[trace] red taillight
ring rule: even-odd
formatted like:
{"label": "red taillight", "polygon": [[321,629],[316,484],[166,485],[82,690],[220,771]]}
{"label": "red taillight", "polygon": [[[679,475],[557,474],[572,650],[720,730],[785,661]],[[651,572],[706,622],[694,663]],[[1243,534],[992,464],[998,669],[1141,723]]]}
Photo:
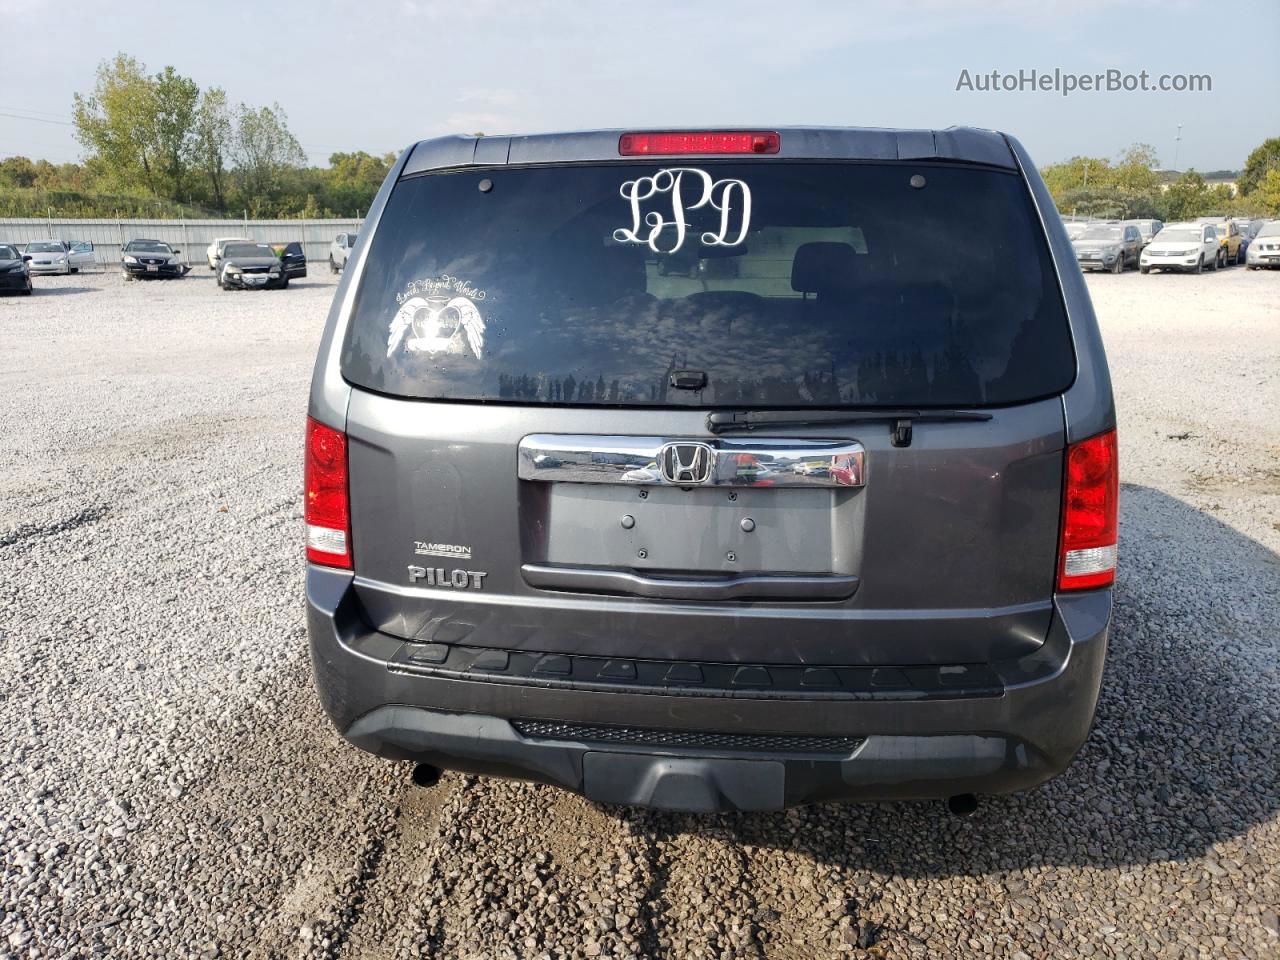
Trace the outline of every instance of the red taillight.
{"label": "red taillight", "polygon": [[347,444],[345,434],[307,417],[305,461],[305,513],[307,558],[312,563],[352,569],[349,510]]}
{"label": "red taillight", "polygon": [[620,136],[618,149],[621,156],[698,154],[777,154],[780,147],[780,135],[775,132],[677,132],[627,133]]}
{"label": "red taillight", "polygon": [[1094,588],[1114,583],[1117,555],[1118,467],[1116,430],[1067,446],[1058,587],[1063,590]]}

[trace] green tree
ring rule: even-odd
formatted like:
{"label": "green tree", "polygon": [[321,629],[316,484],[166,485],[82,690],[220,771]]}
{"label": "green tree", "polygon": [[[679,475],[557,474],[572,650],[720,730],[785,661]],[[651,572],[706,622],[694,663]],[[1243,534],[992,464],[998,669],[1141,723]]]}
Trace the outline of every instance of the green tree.
{"label": "green tree", "polygon": [[1280,170],[1280,137],[1274,137],[1266,140],[1249,154],[1242,172],[1237,181],[1238,188],[1242,194],[1249,194],[1262,185],[1270,171]]}
{"label": "green tree", "polygon": [[88,96],[74,95],[73,117],[77,140],[123,183],[139,181],[153,193],[156,187],[154,144],[152,140],[156,106],[152,79],[146,75],[144,65],[121,52],[113,60],[105,61],[98,67],[94,92]]}
{"label": "green tree", "polygon": [[1273,217],[1280,217],[1280,169],[1273,168],[1268,170],[1261,182],[1254,191],[1264,208],[1267,214]]}
{"label": "green tree", "polygon": [[277,190],[285,173],[300,167],[305,163],[305,155],[300,145],[288,128],[286,114],[279,104],[254,109],[242,104],[237,109],[232,147],[232,154],[242,193],[248,206],[256,210],[260,209],[271,194]]}
{"label": "green tree", "polygon": [[28,158],[24,156],[13,156],[0,160],[0,187],[23,188],[30,188],[34,186],[37,173],[35,164]]}
{"label": "green tree", "polygon": [[1204,178],[1193,170],[1183,174],[1164,192],[1164,220],[1169,221],[1179,221],[1192,219],[1209,214],[1213,199]]}
{"label": "green tree", "polygon": [[1157,171],[1158,157],[1154,148],[1146,144],[1137,143],[1132,145],[1123,153],[1115,166],[1111,170],[1111,180],[1121,190],[1131,194],[1151,193],[1160,190],[1160,177]]}
{"label": "green tree", "polygon": [[325,203],[328,208],[348,216],[354,211],[367,209],[395,160],[393,153],[378,158],[361,150],[353,153],[333,153],[329,159],[329,168],[324,178],[324,193]]}
{"label": "green tree", "polygon": [[1067,161],[1050,165],[1042,169],[1041,173],[1046,185],[1056,200],[1067,191],[1088,189],[1091,184],[1096,188],[1101,184],[1105,184],[1110,178],[1110,163],[1104,158],[1076,156]]}
{"label": "green tree", "polygon": [[1154,147],[1138,143],[1127,148],[1115,162],[1105,158],[1079,156],[1043,169],[1042,174],[1055,202],[1063,213],[1102,217],[1153,217],[1160,204],[1160,179],[1156,169],[1158,160]]}
{"label": "green tree", "polygon": [[73,116],[78,141],[122,184],[139,183],[154,194],[176,199],[182,193],[191,152],[193,119],[199,90],[194,81],[180,75],[170,66],[154,76],[146,75],[144,64],[122,53],[99,65],[94,92],[90,96],[74,95]]}
{"label": "green tree", "polygon": [[208,182],[210,199],[217,209],[226,209],[226,166],[233,142],[233,124],[225,93],[221,88],[214,87],[206,90],[200,95],[194,118],[192,156],[194,165]]}
{"label": "green tree", "polygon": [[152,85],[154,104],[150,136],[161,174],[161,193],[175,201],[182,195],[195,141],[194,128],[199,89],[194,81],[176,73],[172,67],[168,66],[155,76]]}

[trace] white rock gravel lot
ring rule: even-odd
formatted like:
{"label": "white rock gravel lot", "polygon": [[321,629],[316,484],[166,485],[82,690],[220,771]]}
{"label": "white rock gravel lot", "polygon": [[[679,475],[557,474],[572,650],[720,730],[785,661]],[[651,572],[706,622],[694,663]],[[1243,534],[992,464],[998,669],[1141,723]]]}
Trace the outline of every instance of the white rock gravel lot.
{"label": "white rock gravel lot", "polygon": [[326,273],[280,291],[220,292],[203,269],[178,282],[123,284],[114,272],[38,280],[35,297],[0,299],[0,957],[665,957],[1280,957],[1280,425],[1280,275],[1233,270],[1200,276],[1090,276],[1111,358],[1122,427],[1122,569],[1109,671],[1093,737],[1068,773],[1029,795],[990,798],[966,821],[927,803],[806,808],[775,815],[683,816],[600,808],[552,788],[449,775],[429,792],[411,787],[407,770],[347,748],[327,724],[311,687],[302,616],[300,451],[307,380],[334,283]]}

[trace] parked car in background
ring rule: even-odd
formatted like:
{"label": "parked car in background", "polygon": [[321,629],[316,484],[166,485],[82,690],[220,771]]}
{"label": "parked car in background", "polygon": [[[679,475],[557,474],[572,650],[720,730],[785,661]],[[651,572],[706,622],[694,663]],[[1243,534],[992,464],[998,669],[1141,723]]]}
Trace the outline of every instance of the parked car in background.
{"label": "parked car in background", "polygon": [[31,273],[57,273],[68,275],[91,266],[95,263],[94,244],[87,242],[72,242],[55,239],[31,241],[25,248],[25,253],[31,256],[29,267]]}
{"label": "parked car in background", "polygon": [[830,459],[813,459],[798,462],[793,465],[792,469],[795,474],[803,476],[827,476],[831,467],[831,463]]}
{"label": "parked car in background", "polygon": [[0,291],[14,291],[27,295],[33,293],[29,266],[30,255],[22,253],[16,245],[0,243]]}
{"label": "parked car in background", "polygon": [[1237,263],[1247,263],[1247,254],[1252,238],[1251,234],[1247,231],[1247,224],[1237,224],[1239,230],[1240,244],[1240,248]]}
{"label": "parked car in background", "polygon": [[130,241],[122,248],[121,261],[121,273],[124,280],[160,278],[181,278],[189,271],[189,267],[181,261],[178,255],[182,251],[171,248],[166,242],[156,240],[139,238]]}
{"label": "parked car in background", "polygon": [[218,272],[226,245],[234,243],[254,243],[253,239],[242,237],[225,237],[214,239],[206,249],[206,257],[210,271]]}
{"label": "parked car in background", "polygon": [[[1115,577],[1118,486],[1114,403],[1099,331],[1080,276],[1037,168],[1015,139],[989,130],[913,131],[791,128],[778,132],[545,134],[489,144],[502,162],[458,170],[455,138],[424,142],[405,152],[369,212],[343,296],[330,311],[315,365],[304,447],[307,623],[318,697],[338,731],[367,752],[418,763],[415,780],[433,783],[442,768],[555,783],[598,802],[686,810],[770,810],[813,801],[948,797],[957,811],[971,810],[975,793],[1024,791],[1064,770],[1088,736],[1102,680]],[[826,476],[793,472],[795,462],[829,463]],[[1005,255],[991,258],[977,238],[998,238]]]}
{"label": "parked car in background", "polygon": [[222,249],[218,279],[219,286],[223,289],[287,288],[289,279],[279,258],[269,244],[249,242],[245,243],[229,243]]}
{"label": "parked car in background", "polygon": [[1196,221],[1200,223],[1213,225],[1216,229],[1219,245],[1218,266],[1225,267],[1244,262],[1244,253],[1242,249],[1242,242],[1237,223],[1231,219],[1219,217],[1203,217]]}
{"label": "parked car in background", "polygon": [[1201,273],[1206,267],[1217,270],[1221,257],[1221,250],[1215,224],[1186,222],[1166,225],[1142,251],[1140,262],[1140,272],[1147,275],[1152,269],[1160,270]]}
{"label": "parked car in background", "polygon": [[1138,266],[1142,245],[1141,235],[1137,227],[1118,223],[1091,223],[1072,243],[1081,270],[1105,269],[1113,273],[1121,273],[1127,266]]}
{"label": "parked car in background", "polygon": [[286,276],[291,279],[303,278],[307,276],[307,262],[303,246],[299,241],[284,243],[275,243],[269,244],[280,259]]}
{"label": "parked car in background", "polygon": [[1157,219],[1132,219],[1123,221],[1122,224],[1131,225],[1137,227],[1141,236],[1143,246],[1151,242],[1155,235],[1159,233],[1164,226],[1163,222]]}
{"label": "parked car in background", "polygon": [[1252,270],[1280,267],[1280,220],[1263,221],[1255,232],[1247,254],[1247,266]]}
{"label": "parked car in background", "polygon": [[357,235],[353,233],[343,233],[338,235],[331,244],[329,255],[329,262],[331,273],[337,273],[344,268],[356,241]]}
{"label": "parked car in background", "polygon": [[1083,234],[1089,225],[1086,221],[1069,221],[1064,224],[1069,238],[1074,240]]}

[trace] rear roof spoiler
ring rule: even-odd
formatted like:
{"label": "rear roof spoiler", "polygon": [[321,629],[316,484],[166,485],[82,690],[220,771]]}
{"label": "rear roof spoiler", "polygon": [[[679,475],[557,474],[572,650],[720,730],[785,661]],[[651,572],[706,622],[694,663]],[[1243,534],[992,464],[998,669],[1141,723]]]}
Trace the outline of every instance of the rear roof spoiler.
{"label": "rear roof spoiler", "polygon": [[[1003,135],[991,130],[956,126],[941,130],[902,130],[875,128],[769,127],[782,135],[778,153],[762,157],[743,156],[734,158],[747,162],[773,159],[892,160],[948,160],[1017,169],[1017,163]],[[437,169],[484,166],[619,160],[618,137],[635,129],[509,136],[450,136],[421,141],[414,146],[401,175],[410,176]],[[682,155],[681,162],[687,162],[691,155]]]}

